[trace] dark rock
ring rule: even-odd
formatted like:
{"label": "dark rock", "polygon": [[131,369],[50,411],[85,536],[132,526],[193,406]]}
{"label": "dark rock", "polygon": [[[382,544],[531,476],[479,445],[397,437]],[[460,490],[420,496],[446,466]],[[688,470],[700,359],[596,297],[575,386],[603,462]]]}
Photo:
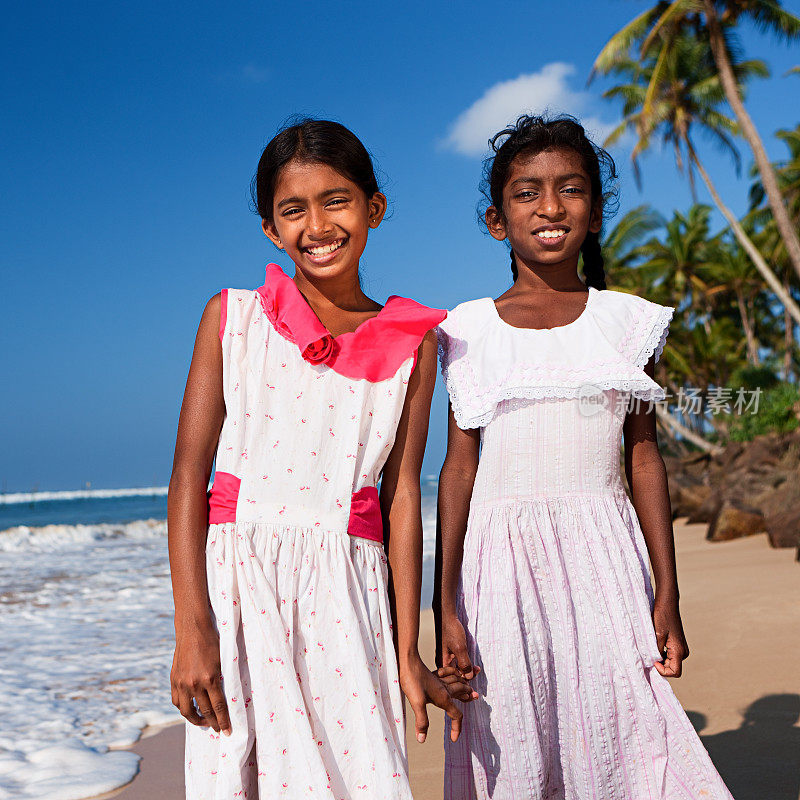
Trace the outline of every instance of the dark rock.
{"label": "dark rock", "polygon": [[777,513],[770,515],[766,518],[766,524],[769,541],[772,547],[779,548],[800,547],[800,505],[795,505]]}
{"label": "dark rock", "polygon": [[690,523],[709,523],[708,538],[717,542],[768,530],[772,546],[797,546],[800,555],[800,538],[797,533],[800,523],[800,428],[788,434],[770,434],[745,442],[729,442],[717,455],[697,454],[681,457],[673,456],[665,459],[670,480],[670,498],[675,516],[687,516]]}
{"label": "dark rock", "polygon": [[744,451],[744,444],[737,442],[730,442],[725,448],[721,454],[716,458],[717,462],[723,470],[728,470],[732,467],[734,463]]}
{"label": "dark rock", "polygon": [[722,504],[722,498],[718,490],[714,490],[712,486],[712,491],[706,499],[689,517],[688,522],[692,524],[701,523],[710,523],[717,515]]}
{"label": "dark rock", "polygon": [[699,484],[677,487],[674,500],[671,493],[673,517],[691,517],[699,510],[712,494],[711,487]]}
{"label": "dark rock", "polygon": [[756,508],[767,518],[771,517],[794,508],[800,508],[800,475],[785,476],[784,480],[775,488],[769,486],[763,487],[761,492],[753,495],[751,506]]}
{"label": "dark rock", "polygon": [[756,510],[751,508],[738,507],[729,501],[724,501],[717,514],[711,521],[706,539],[713,541],[726,541],[752,535],[766,531],[766,525],[763,515]]}
{"label": "dark rock", "polygon": [[742,452],[741,456],[736,459],[735,466],[737,470],[754,471],[766,471],[777,466],[783,451],[778,437],[771,435],[756,438],[749,442]]}

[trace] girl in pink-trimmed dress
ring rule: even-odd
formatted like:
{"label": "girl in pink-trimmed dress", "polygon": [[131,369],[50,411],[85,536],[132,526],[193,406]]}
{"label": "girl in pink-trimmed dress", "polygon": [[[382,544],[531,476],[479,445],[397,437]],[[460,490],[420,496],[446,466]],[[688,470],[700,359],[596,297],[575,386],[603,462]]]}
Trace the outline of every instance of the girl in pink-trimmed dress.
{"label": "girl in pink-trimmed dress", "polygon": [[[441,660],[473,681],[481,697],[465,707],[464,726],[459,742],[445,742],[445,799],[459,800],[732,800],[665,677],[678,677],[688,650],[681,625],[666,471],[658,451],[653,403],[665,395],[653,378],[673,310],[624,293],[607,290],[599,241],[604,203],[603,168],[613,175],[613,160],[593,145],[575,119],[524,117],[491,140],[496,153],[488,164],[486,224],[492,237],[511,244],[514,285],[498,299],[483,298],[458,305],[440,326],[441,364],[451,402],[448,449],[439,484],[441,531]],[[623,441],[629,501],[620,472],[620,445]],[[585,284],[577,273],[581,255]]]}
{"label": "girl in pink-trimmed dress", "polygon": [[[446,315],[401,297],[391,297],[382,308],[362,293],[357,270],[369,230],[378,226],[386,207],[365,148],[351,132],[336,123],[310,120],[283,130],[264,150],[255,183],[256,201],[266,235],[295,262],[294,280],[272,263],[258,290],[225,290],[209,302],[200,326],[181,413],[169,501],[169,542],[175,601],[176,648],[172,674],[173,701],[187,719],[186,788],[190,799],[319,797],[328,800],[410,798],[401,687],[416,714],[418,739],[425,740],[427,701],[445,707],[457,728],[461,717],[447,691],[458,695],[459,682],[429,672],[417,653],[421,561],[420,470],[435,372],[435,347],[431,331]],[[217,469],[208,502],[206,492],[213,457]]]}

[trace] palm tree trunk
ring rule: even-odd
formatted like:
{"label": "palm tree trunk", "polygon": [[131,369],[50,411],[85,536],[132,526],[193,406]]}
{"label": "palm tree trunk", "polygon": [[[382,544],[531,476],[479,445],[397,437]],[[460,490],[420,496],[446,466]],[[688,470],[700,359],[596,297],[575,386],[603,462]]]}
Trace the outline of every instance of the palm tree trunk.
{"label": "palm tree trunk", "polygon": [[777,177],[767,155],[758,132],[743,103],[741,93],[732,68],[722,33],[722,28],[714,4],[714,0],[703,0],[711,49],[727,99],[751,148],[772,211],[776,226],[783,241],[794,269],[800,277],[800,240],[791,220],[778,185]]}
{"label": "palm tree trunk", "polygon": [[687,147],[691,159],[704,181],[715,203],[720,211],[728,222],[737,240],[748,255],[756,268],[783,306],[797,323],[800,324],[800,309],[791,296],[785,289],[773,271],[769,267],[761,254],[747,235],[735,215],[722,201],[710,177],[700,162],[691,143],[687,141]]}
{"label": "palm tree trunk", "polygon": [[657,419],[663,423],[673,434],[677,434],[682,438],[693,444],[705,452],[715,455],[721,452],[723,448],[707,441],[702,437],[684,425],[667,411],[658,405],[656,405],[656,411]]}
{"label": "palm tree trunk", "polygon": [[742,295],[741,290],[737,288],[735,291],[737,304],[746,338],[748,359],[753,366],[758,366],[760,362],[758,351],[757,343],[755,339],[754,330],[747,312],[746,304]]}
{"label": "palm tree trunk", "polygon": [[[794,324],[786,309],[784,307],[784,351],[783,366],[784,380],[788,382],[791,378],[792,366],[792,358],[794,343]],[[784,287],[788,293],[789,287],[788,279],[784,278]]]}

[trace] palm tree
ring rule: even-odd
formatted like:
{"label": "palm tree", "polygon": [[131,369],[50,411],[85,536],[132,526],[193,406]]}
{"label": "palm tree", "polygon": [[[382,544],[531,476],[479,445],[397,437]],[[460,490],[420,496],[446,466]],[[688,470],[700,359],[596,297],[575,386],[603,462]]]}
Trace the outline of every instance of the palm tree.
{"label": "palm tree", "polygon": [[[629,80],[606,91],[603,96],[607,98],[620,98],[623,102],[623,120],[605,141],[606,146],[614,144],[627,130],[632,130],[638,138],[631,155],[635,176],[639,179],[638,159],[650,146],[654,137],[660,136],[664,144],[673,148],[678,169],[687,172],[694,190],[694,170],[700,174],[716,205],[727,221],[740,244],[751,259],[764,280],[795,321],[800,322],[800,308],[768,265],[733,213],[724,203],[698,156],[693,135],[698,128],[731,154],[738,166],[738,154],[731,138],[738,130],[737,123],[718,109],[725,96],[716,68],[707,47],[696,34],[681,29],[672,39],[668,47],[651,48],[641,61],[620,57],[603,71],[624,76]],[[761,61],[741,61],[733,64],[732,68],[740,85],[752,76],[765,74],[766,68]]]}
{"label": "palm tree", "polygon": [[[785,200],[791,224],[795,227],[800,226],[800,125],[793,129],[783,129],[776,132],[776,137],[785,143],[789,151],[789,158],[771,165],[772,170],[777,176],[779,188]],[[750,209],[755,209],[763,205],[767,195],[762,180],[755,180],[750,189]],[[772,257],[778,259],[785,258],[787,254],[782,237],[772,236]],[[774,230],[775,226],[774,220],[761,214],[760,218],[766,228]]]}
{"label": "palm tree", "polygon": [[662,276],[666,297],[663,292],[661,297],[667,304],[699,314],[705,310],[704,297],[706,287],[701,278],[702,269],[709,259],[709,233],[711,209],[708,205],[694,204],[685,215],[676,211],[665,225],[665,234],[663,240],[654,237],[636,249],[635,255],[645,261],[639,268],[639,272],[650,272]]}
{"label": "palm tree", "polygon": [[795,271],[800,278],[800,239],[791,221],[780,191],[777,177],[769,160],[758,132],[744,105],[741,91],[733,71],[729,49],[726,44],[723,28],[727,24],[736,24],[743,17],[749,18],[763,29],[769,31],[786,40],[800,38],[800,19],[781,8],[780,3],[775,0],[726,0],[720,4],[722,13],[718,15],[714,0],[703,0],[710,44],[727,99],[752,150],[777,227]]}
{"label": "palm tree", "polygon": [[[750,188],[750,201],[751,209],[747,219],[757,226],[761,227],[760,235],[762,242],[759,248],[773,263],[781,266],[782,280],[787,293],[792,291],[785,244],[779,233],[773,216],[768,205],[764,205],[766,197],[764,186],[760,180],[756,180]],[[775,135],[787,145],[789,152],[788,159],[775,163],[773,168],[778,177],[779,188],[786,202],[791,221],[795,228],[800,227],[800,126],[790,130],[779,130]],[[788,314],[784,311],[783,330],[783,375],[785,380],[790,380],[796,358],[796,350],[793,321]]]}
{"label": "palm tree", "polygon": [[763,285],[754,270],[752,263],[742,249],[734,243],[717,240],[712,247],[716,254],[704,264],[700,271],[706,285],[706,297],[715,308],[714,317],[724,316],[727,311],[726,304],[733,305],[745,336],[747,356],[749,363],[754,366],[760,366],[761,360],[758,327],[759,306],[764,294]]}
{"label": "palm tree", "polygon": [[[676,397],[688,387],[706,388],[709,382],[708,370],[711,360],[704,361],[709,344],[711,320],[705,298],[706,288],[699,276],[710,256],[708,235],[710,214],[709,206],[695,206],[685,215],[678,212],[667,222],[647,206],[640,206],[627,213],[604,238],[603,251],[610,285],[614,288],[643,295],[654,301],[676,307],[677,321],[657,368],[656,379]],[[719,448],[705,438],[707,424],[701,415],[692,415],[684,411],[679,415],[659,405],[656,411],[665,433],[671,438],[687,441],[706,452],[714,452]],[[735,345],[728,340],[728,353],[735,352]],[[699,335],[692,330],[696,328],[700,329]]]}
{"label": "palm tree", "polygon": [[728,385],[733,374],[747,363],[757,365],[765,356],[778,350],[774,296],[767,291],[749,259],[727,232],[711,234],[711,206],[694,205],[684,213],[676,211],[668,221],[662,221],[645,205],[627,213],[603,239],[603,250],[610,286],[643,295],[662,304],[674,306],[676,311],[672,332],[657,368],[656,380],[667,387],[673,398],[670,409],[658,406],[657,416],[665,434],[677,442],[688,442],[706,452],[715,452],[719,446],[708,438],[711,431],[722,439],[727,438],[729,419],[726,415],[710,415],[674,407],[678,397],[691,389],[698,389],[703,398],[714,388]]}
{"label": "palm tree", "polygon": [[595,71],[608,72],[617,60],[626,57],[634,43],[641,42],[639,60],[646,60],[655,50],[658,54],[654,78],[659,82],[659,63],[669,61],[669,51],[676,38],[688,31],[710,49],[725,96],[752,151],[776,225],[795,271],[800,277],[800,239],[784,204],[777,177],[770,163],[760,136],[744,105],[742,87],[736,68],[737,57],[735,43],[730,35],[731,29],[743,19],[751,21],[760,29],[786,41],[800,39],[800,18],[782,8],[779,0],[659,0],[656,5],[641,14],[611,38],[599,55],[594,67]]}
{"label": "palm tree", "polygon": [[[604,235],[602,243],[602,250],[608,282],[613,288],[631,292],[643,291],[640,285],[641,273],[633,268],[639,259],[639,254],[637,249],[648,235],[664,226],[665,221],[661,215],[646,203],[632,209],[622,216],[613,228]],[[652,293],[644,292],[649,298]]]}

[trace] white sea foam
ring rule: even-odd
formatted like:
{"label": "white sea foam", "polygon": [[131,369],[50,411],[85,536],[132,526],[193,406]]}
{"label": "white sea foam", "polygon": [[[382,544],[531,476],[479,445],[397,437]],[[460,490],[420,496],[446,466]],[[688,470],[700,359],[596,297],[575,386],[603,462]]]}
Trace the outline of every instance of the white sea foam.
{"label": "white sea foam", "polygon": [[0,494],[0,505],[62,501],[81,499],[99,499],[133,497],[162,496],[167,495],[168,487],[146,487],[142,488],[114,489],[82,490],[58,491],[50,491]]}
{"label": "white sea foam", "polygon": [[19,526],[0,531],[0,552],[29,552],[62,551],[69,545],[79,545],[111,539],[127,538],[133,540],[163,539],[166,530],[164,521],[150,520],[143,520],[127,523],[101,523],[89,525],[50,525],[38,527]]}
{"label": "white sea foam", "polygon": [[149,520],[120,525],[21,527],[0,532],[0,694],[8,699],[0,743],[0,798],[47,798],[51,800],[74,800],[104,792],[128,782],[136,772],[138,759],[134,754],[107,750],[136,741],[143,727],[179,718],[170,701],[168,679],[172,648],[172,607],[164,521]]}
{"label": "white sea foam", "polygon": [[[78,800],[122,786],[136,774],[138,759],[134,754],[108,749],[134,742],[144,727],[181,719],[170,701],[169,676],[173,645],[172,606],[165,521],[147,520],[121,524],[22,526],[0,532],[0,695],[8,699],[0,741],[0,798]],[[425,589],[429,601],[435,536],[435,498],[428,486],[423,494]]]}

